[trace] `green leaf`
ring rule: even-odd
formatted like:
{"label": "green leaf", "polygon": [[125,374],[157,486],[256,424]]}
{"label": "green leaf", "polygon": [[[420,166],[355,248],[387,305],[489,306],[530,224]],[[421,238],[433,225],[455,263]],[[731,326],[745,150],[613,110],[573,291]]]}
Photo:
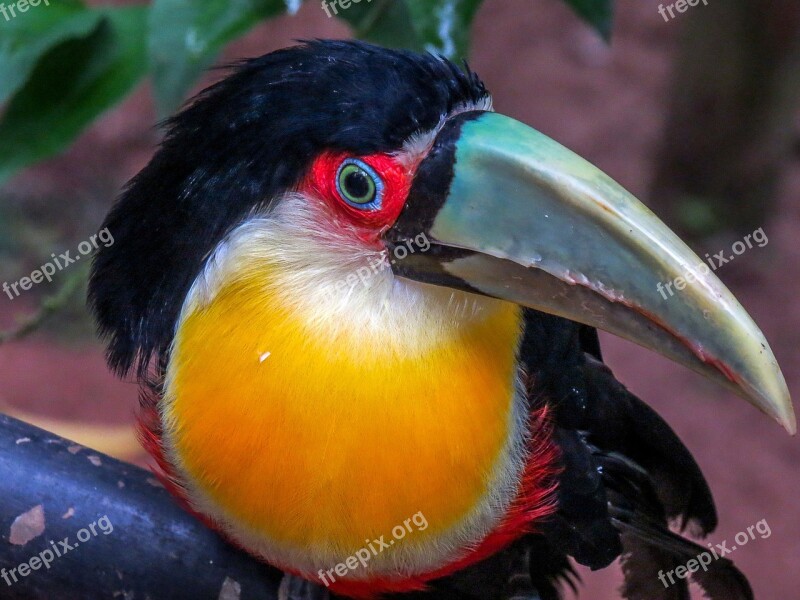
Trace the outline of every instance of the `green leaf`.
{"label": "green leaf", "polygon": [[260,21],[287,11],[293,13],[299,9],[301,0],[155,0],[150,11],[149,20],[148,50],[157,108],[162,117],[172,113],[181,103],[198,76],[213,63],[224,44],[242,34]]}
{"label": "green leaf", "polygon": [[102,113],[127,95],[146,72],[145,28],[146,24],[146,7],[96,9],[101,18],[94,31],[87,38],[69,40],[57,45],[44,55],[33,71],[28,81],[11,100],[0,124],[0,184],[20,168],[53,155],[62,150],[87,126]]}
{"label": "green leaf", "polygon": [[443,55],[451,59],[466,58],[468,51],[470,26],[483,0],[406,0],[414,28],[417,34],[423,42],[426,50],[430,52]]}
{"label": "green leaf", "polygon": [[327,0],[327,10],[350,25],[355,36],[360,39],[395,48],[405,48],[420,51],[424,50],[424,44],[413,25],[411,15],[405,0],[370,0],[363,0],[346,8],[342,8],[340,4],[341,0]]}
{"label": "green leaf", "polygon": [[361,0],[345,9],[341,7],[342,0],[328,0],[328,11],[333,12],[336,8],[336,16],[350,24],[356,37],[388,46],[437,53],[452,59],[464,58],[468,51],[470,26],[483,0]]}
{"label": "green leaf", "polygon": [[596,29],[605,41],[610,41],[613,22],[613,0],[564,0],[571,6],[575,12]]}
{"label": "green leaf", "polygon": [[[101,16],[98,12],[87,10],[79,0],[53,0],[49,7],[42,2],[36,6],[29,5],[25,13],[20,13],[14,4],[14,16],[6,20],[0,18],[0,103],[4,102],[24,84],[40,58],[49,50],[58,44],[67,40],[85,38],[95,29]],[[12,9],[10,4],[4,6],[7,16]]]}

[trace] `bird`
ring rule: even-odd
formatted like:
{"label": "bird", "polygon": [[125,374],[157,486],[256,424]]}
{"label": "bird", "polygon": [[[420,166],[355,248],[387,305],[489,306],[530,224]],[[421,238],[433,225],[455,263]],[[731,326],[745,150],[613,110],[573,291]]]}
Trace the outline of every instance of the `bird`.
{"label": "bird", "polygon": [[579,584],[575,564],[601,570],[620,558],[624,577],[621,594],[631,600],[686,599],[692,580],[713,600],[752,599],[747,578],[724,556],[676,578],[676,568],[708,550],[698,539],[715,530],[719,519],[708,484],[691,454],[666,422],[624,386],[603,361],[598,328],[679,362],[738,394],[794,434],[795,416],[783,375],[761,330],[713,272],[648,208],[602,171],[534,128],[495,111],[488,88],[474,71],[438,55],[344,40],[310,40],[231,65],[229,74],[198,94],[164,124],[165,136],[149,163],[127,184],[103,223],[116,240],[94,256],[88,295],[113,371],[141,383],[140,434],[161,476],[178,501],[233,544],[284,573],[281,597],[556,599]]}

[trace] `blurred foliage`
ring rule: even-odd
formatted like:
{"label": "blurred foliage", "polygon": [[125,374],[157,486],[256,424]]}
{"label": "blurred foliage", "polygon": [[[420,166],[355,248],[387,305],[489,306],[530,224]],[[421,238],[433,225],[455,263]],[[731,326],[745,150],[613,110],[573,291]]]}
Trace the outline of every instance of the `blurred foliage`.
{"label": "blurred foliage", "polygon": [[[304,0],[154,0],[151,4],[125,7],[86,7],[81,0],[51,0],[50,5],[33,6],[0,24],[0,103],[6,104],[0,124],[0,184],[21,169],[62,151],[102,113],[125,98],[147,74],[152,78],[157,109],[162,117],[174,112],[202,72],[214,62],[224,45],[263,21],[286,13],[295,14]],[[467,56],[470,25],[484,0],[328,0],[319,8],[348,23],[356,37],[389,46],[431,51],[455,59]],[[613,0],[563,0],[607,39],[610,35]]]}
{"label": "blurred foliage", "polygon": [[583,18],[594,27],[603,37],[606,41],[610,41],[613,22],[613,0],[567,0],[567,3]]}
{"label": "blurred foliage", "polygon": [[19,320],[15,326],[6,331],[0,331],[0,344],[20,339],[41,328],[50,316],[56,313],[61,313],[66,309],[78,310],[80,314],[85,312],[81,309],[75,306],[75,299],[84,299],[86,292],[86,283],[88,276],[88,262],[70,272],[63,282],[52,295],[46,296],[42,301],[37,311]]}
{"label": "blurred foliage", "polygon": [[[90,10],[75,7],[76,14],[62,13],[62,19],[49,23],[53,29],[72,28],[81,16],[84,25],[94,23],[87,35],[63,39],[49,48],[34,44],[31,51],[43,51],[39,57],[25,56],[29,50],[27,41],[30,30],[25,27],[18,27],[11,32],[20,34],[17,39],[3,40],[3,55],[25,66],[36,63],[26,80],[16,77],[17,86],[24,83],[18,90],[6,89],[5,93],[14,92],[0,124],[0,182],[19,169],[59,152],[104,111],[124,98],[146,72],[145,23],[146,9],[142,7]],[[9,23],[26,20],[27,15],[19,15]],[[48,13],[44,8],[30,14]],[[0,71],[4,68],[0,57]]]}
{"label": "blurred foliage", "polygon": [[[0,220],[0,282],[15,283],[51,260],[51,252],[59,254],[65,250],[75,248],[85,235],[83,231],[95,228],[94,220],[71,211],[69,207],[86,202],[83,198],[71,196],[66,200],[62,197],[44,196],[38,199],[5,194],[2,198],[2,216]],[[41,330],[62,340],[70,342],[93,338],[94,325],[85,305],[85,292],[89,262],[55,273],[52,281],[36,285],[22,296],[9,299],[4,292],[0,298],[0,310],[7,311],[13,315],[13,321],[0,328],[0,343],[22,338],[35,331]],[[64,227],[66,221],[71,219],[73,227]],[[59,319],[50,319],[57,312]]]}

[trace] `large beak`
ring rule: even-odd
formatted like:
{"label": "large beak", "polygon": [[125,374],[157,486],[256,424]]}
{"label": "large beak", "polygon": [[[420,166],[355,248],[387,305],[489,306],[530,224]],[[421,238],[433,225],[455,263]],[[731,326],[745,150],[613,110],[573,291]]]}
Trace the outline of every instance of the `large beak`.
{"label": "large beak", "polygon": [[796,421],[785,380],[765,337],[744,309],[703,260],[698,257],[645,206],[599,169],[544,135],[513,119],[491,112],[471,112],[450,119],[438,135],[431,150],[419,166],[405,209],[385,237],[390,245],[412,244],[415,238],[432,244],[427,252],[395,252],[394,270],[398,275],[423,282],[454,287],[502,299],[602,329],[656,351],[732,389],[794,434]]}

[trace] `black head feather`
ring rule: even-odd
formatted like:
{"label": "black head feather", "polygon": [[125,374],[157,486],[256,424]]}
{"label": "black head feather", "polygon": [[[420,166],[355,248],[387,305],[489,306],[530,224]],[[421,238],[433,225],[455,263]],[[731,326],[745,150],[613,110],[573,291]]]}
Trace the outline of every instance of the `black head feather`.
{"label": "black head feather", "polygon": [[412,133],[433,128],[441,117],[462,103],[479,101],[488,94],[476,75],[441,58],[347,41],[314,41],[239,63],[229,77],[199,94],[181,113],[166,122],[166,138],[149,164],[131,180],[105,222],[116,242],[95,257],[88,296],[102,333],[109,340],[108,363],[121,375],[137,364],[139,375],[144,375],[153,356],[165,358],[184,299],[210,253],[229,231],[255,210],[266,208],[273,199],[296,185],[314,157],[326,148],[364,154],[397,150]]}

